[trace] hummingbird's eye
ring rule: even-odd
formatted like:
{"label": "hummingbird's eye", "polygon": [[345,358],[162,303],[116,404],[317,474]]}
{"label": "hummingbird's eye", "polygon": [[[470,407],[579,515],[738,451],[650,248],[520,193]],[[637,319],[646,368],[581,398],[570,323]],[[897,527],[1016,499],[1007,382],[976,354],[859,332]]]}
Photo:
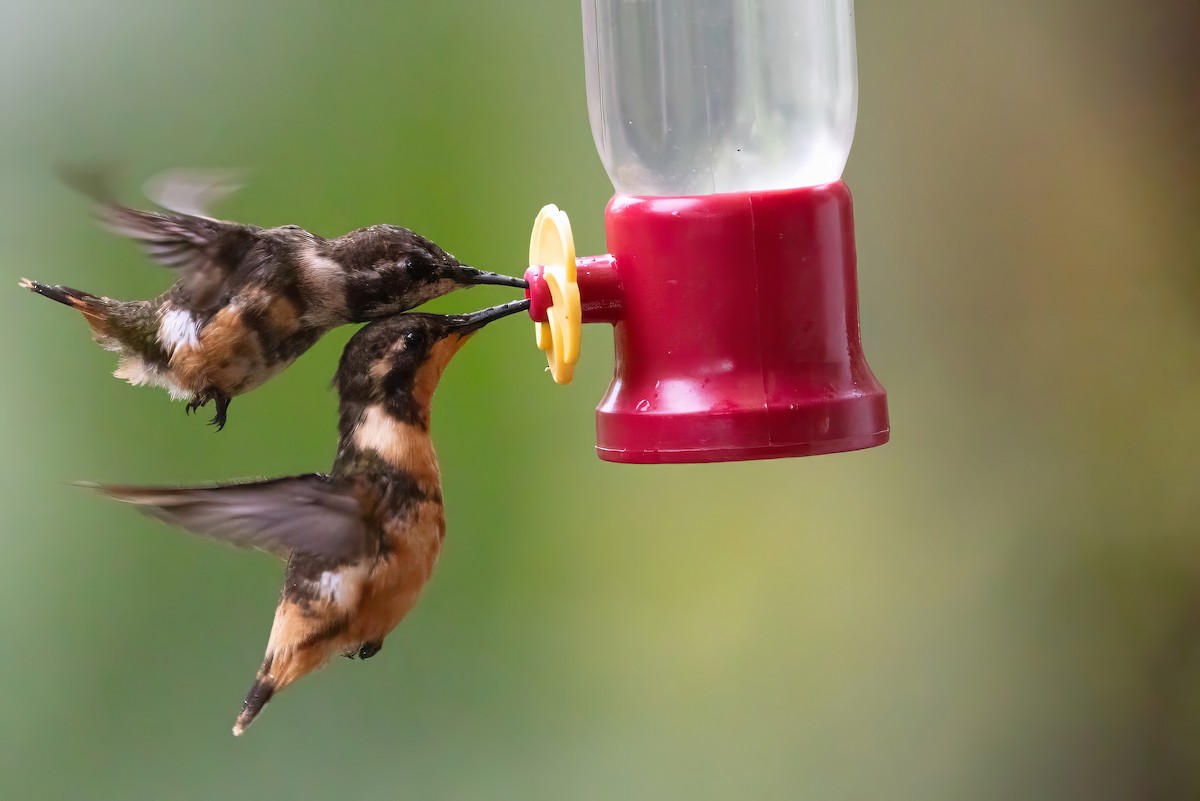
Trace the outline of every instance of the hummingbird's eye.
{"label": "hummingbird's eye", "polygon": [[402,337],[406,350],[415,350],[420,348],[424,342],[424,337],[423,333],[417,330],[411,330],[404,333]]}

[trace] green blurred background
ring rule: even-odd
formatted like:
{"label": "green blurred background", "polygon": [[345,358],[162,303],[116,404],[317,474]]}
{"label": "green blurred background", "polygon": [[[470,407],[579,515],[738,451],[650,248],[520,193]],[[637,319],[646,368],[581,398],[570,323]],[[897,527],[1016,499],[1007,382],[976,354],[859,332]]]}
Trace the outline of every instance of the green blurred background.
{"label": "green blurred background", "polygon": [[[478,266],[521,272],[533,214],[548,201],[570,210],[581,254],[603,250],[602,210],[611,190],[592,145],[585,104],[577,2],[278,3],[9,0],[0,7],[0,253],[4,266],[0,493],[0,793],[4,798],[857,799],[1103,799],[1200,797],[1200,85],[1200,13],[1190,0],[858,3],[861,114],[847,177],[856,194],[864,339],[871,364],[891,394],[893,443],[851,455],[723,466],[652,468],[606,465],[593,456],[593,410],[611,375],[611,332],[589,328],[577,381],[564,389],[550,383],[526,321],[501,322],[456,358],[438,391],[434,427],[444,472],[450,533],[437,576],[417,609],[370,664],[339,660],[278,698],[244,739],[228,731],[262,653],[280,580],[279,564],[179,534],[67,485],[73,479],[190,482],[324,470],[332,462],[336,398],[327,386],[348,329],[329,336],[279,379],[234,403],[230,426],[219,436],[157,390],[133,389],[109,377],[114,361],[89,341],[81,319],[15,288],[22,274],[126,298],[153,296],[170,276],[92,224],[81,201],[54,181],[55,162],[113,160],[129,168],[128,198],[151,173],[173,166],[254,166],[251,184],[219,211],[258,224],[297,223],[327,235],[383,220],[416,228]],[[487,287],[438,302],[439,309],[479,307],[510,296]]]}

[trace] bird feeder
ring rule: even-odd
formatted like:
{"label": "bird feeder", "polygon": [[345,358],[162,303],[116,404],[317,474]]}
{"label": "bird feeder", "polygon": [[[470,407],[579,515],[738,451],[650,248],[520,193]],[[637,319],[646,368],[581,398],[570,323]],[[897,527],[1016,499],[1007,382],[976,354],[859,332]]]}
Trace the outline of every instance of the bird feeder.
{"label": "bird feeder", "polygon": [[615,328],[614,378],[596,411],[597,451],[602,460],[627,463],[711,462],[812,455],[874,447],[889,440],[886,393],[869,368],[860,341],[851,193],[840,178],[850,150],[857,112],[857,82],[852,0],[583,0],[588,108],[596,146],[616,192],[605,212],[608,254],[577,258],[566,213],[551,205],[538,214],[531,239],[528,297],[538,345],[545,351],[554,381],[567,384],[580,357],[581,324],[606,322]]}

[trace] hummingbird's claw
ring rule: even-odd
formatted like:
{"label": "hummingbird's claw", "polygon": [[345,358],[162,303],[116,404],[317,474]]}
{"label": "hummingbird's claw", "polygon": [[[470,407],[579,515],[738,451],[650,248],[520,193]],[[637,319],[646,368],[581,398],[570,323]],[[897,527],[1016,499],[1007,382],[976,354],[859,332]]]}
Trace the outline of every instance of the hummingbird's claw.
{"label": "hummingbird's claw", "polygon": [[210,401],[208,394],[196,393],[185,407],[185,413],[190,416],[195,411],[204,406]]}
{"label": "hummingbird's claw", "polygon": [[216,413],[210,422],[219,432],[224,426],[227,419],[227,411],[232,398],[212,388],[202,392],[197,392],[185,406],[185,410],[188,415],[208,404],[211,399],[216,401]]}
{"label": "hummingbird's claw", "polygon": [[232,399],[228,396],[220,394],[211,395],[216,403],[216,412],[209,424],[214,426],[216,431],[221,431],[226,425],[228,408]]}

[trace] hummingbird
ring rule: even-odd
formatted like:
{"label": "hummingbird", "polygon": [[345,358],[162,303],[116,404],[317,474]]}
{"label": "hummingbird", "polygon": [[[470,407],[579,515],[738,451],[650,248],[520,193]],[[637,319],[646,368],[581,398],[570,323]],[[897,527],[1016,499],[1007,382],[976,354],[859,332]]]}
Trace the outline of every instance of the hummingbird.
{"label": "hummingbird", "polygon": [[211,422],[219,430],[224,427],[232,397],[255,389],[293,362],[329,330],[341,324],[367,322],[395,315],[460,288],[485,284],[526,288],[525,280],[467,266],[430,240],[407,228],[377,224],[329,240],[293,224],[267,228],[216,219],[200,213],[199,200],[222,192],[182,178],[158,180],[160,197],[174,197],[176,211],[143,211],[120,205],[94,176],[67,178],[93,199],[96,215],[111,231],[137,241],[151,258],[174,270],[178,280],[165,292],[152,300],[121,301],[63,286],[22,279],[19,286],[81,311],[99,345],[120,355],[115,375],[134,385],[163,386],[174,399],[188,399],[188,414],[214,401],[216,413]]}
{"label": "hummingbird", "polygon": [[339,395],[338,446],[331,473],[195,487],[153,487],[90,485],[152,517],[238,546],[262,549],[287,559],[284,583],[263,660],[234,725],[232,734],[240,736],[274,695],[337,654],[367,659],[379,653],[385,637],[411,611],[434,568],[446,530],[439,468],[429,430],[432,394],[449,360],[475,332],[492,321],[529,308],[526,299],[464,315],[404,314],[367,324],[352,337],[344,349],[334,381]]}

